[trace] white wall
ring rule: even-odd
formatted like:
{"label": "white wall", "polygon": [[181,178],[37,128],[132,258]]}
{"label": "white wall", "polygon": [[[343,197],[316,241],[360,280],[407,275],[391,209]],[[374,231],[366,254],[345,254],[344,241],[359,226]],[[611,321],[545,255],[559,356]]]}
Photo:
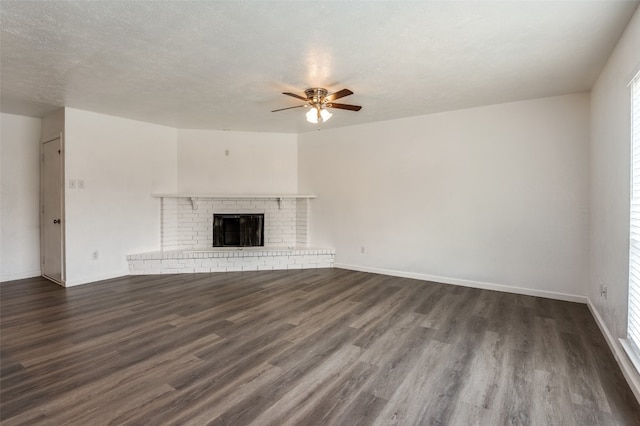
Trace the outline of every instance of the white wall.
{"label": "white wall", "polygon": [[[640,69],[640,9],[635,14],[613,52],[592,91],[591,114],[591,224],[589,297],[611,333],[616,337],[626,337],[628,274],[630,177],[630,91],[629,82]],[[608,286],[608,299],[600,297],[599,290],[600,282]]]}
{"label": "white wall", "polygon": [[336,264],[364,269],[393,271],[414,276],[445,278],[449,283],[463,280],[575,295],[584,295],[588,266],[589,148],[589,94],[576,94],[423,116],[299,135],[299,190],[318,195],[311,205],[311,241],[316,246],[327,246],[336,248]]}
{"label": "white wall", "polygon": [[[74,285],[129,274],[125,255],[160,249],[160,200],[150,196],[154,192],[176,192],[177,172],[176,160],[177,152],[177,129],[74,109],[66,108],[65,126],[66,162],[66,181],[73,179],[84,179],[85,189],[66,189],[66,213],[67,285]],[[98,260],[92,260],[92,254],[96,249],[99,253]]]}
{"label": "white wall", "polygon": [[0,185],[1,189],[0,214],[0,281],[40,276],[40,232],[39,228],[40,178],[39,162],[41,126],[41,119],[5,114],[0,114]]}
{"label": "white wall", "polygon": [[[297,136],[293,134],[237,132],[199,130],[178,130],[178,190],[183,193],[263,194],[280,193],[297,193]],[[229,156],[225,155],[225,150],[229,150]]]}

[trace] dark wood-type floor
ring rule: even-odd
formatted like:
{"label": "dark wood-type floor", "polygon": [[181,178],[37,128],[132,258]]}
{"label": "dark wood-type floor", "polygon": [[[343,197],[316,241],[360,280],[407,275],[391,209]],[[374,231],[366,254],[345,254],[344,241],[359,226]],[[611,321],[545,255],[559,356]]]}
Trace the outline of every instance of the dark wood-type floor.
{"label": "dark wood-type floor", "polygon": [[0,412],[2,425],[100,425],[104,424],[177,425],[284,425],[434,424],[443,425],[627,425],[640,424],[640,408],[622,376],[586,305],[336,269],[129,277],[66,289],[38,278],[1,284],[1,376]]}

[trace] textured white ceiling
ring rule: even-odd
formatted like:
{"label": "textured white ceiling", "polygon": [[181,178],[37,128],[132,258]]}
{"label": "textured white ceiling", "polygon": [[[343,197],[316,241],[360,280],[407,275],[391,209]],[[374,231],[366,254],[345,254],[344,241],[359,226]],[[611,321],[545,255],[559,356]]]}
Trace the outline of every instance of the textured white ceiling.
{"label": "textured white ceiling", "polygon": [[280,94],[283,90],[301,93],[308,87],[321,86],[333,91],[348,87],[356,93],[340,101],[364,106],[360,112],[336,110],[333,118],[322,127],[330,128],[462,108],[589,90],[639,2],[635,1],[413,1],[228,1],[51,1],[4,1],[0,1],[0,105],[2,112],[38,116],[62,106],[66,106],[182,128],[223,129],[268,132],[304,132],[317,128],[304,120],[304,109],[270,113],[274,109],[297,105],[297,100]]}

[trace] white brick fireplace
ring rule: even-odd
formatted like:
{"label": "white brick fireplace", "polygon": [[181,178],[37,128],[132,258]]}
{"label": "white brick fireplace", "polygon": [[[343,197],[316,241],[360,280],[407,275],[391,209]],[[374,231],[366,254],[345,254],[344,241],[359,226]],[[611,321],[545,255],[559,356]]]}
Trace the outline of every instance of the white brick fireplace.
{"label": "white brick fireplace", "polygon": [[233,214],[237,213],[248,214],[263,213],[264,217],[265,246],[272,247],[307,247],[308,206],[309,198],[212,198],[206,197],[174,198],[162,197],[161,203],[162,237],[161,243],[164,250],[183,249],[181,250],[211,248],[213,240],[213,213],[224,213]]}
{"label": "white brick fireplace", "polygon": [[[160,198],[161,218],[161,251],[128,255],[130,274],[190,273],[197,272],[213,272],[332,267],[335,253],[333,249],[309,247],[308,235],[309,203],[314,196],[306,195],[178,195],[164,194],[155,196]],[[222,248],[213,247],[213,214],[264,214],[264,247]]]}

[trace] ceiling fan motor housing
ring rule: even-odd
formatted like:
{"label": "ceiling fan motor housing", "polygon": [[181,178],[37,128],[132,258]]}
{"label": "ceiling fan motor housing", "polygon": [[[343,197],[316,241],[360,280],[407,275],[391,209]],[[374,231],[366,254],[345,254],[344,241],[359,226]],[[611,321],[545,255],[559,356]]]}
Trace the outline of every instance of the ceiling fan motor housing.
{"label": "ceiling fan motor housing", "polygon": [[305,94],[308,100],[312,106],[316,106],[325,102],[325,99],[328,94],[327,90],[323,88],[311,88],[305,90]]}

